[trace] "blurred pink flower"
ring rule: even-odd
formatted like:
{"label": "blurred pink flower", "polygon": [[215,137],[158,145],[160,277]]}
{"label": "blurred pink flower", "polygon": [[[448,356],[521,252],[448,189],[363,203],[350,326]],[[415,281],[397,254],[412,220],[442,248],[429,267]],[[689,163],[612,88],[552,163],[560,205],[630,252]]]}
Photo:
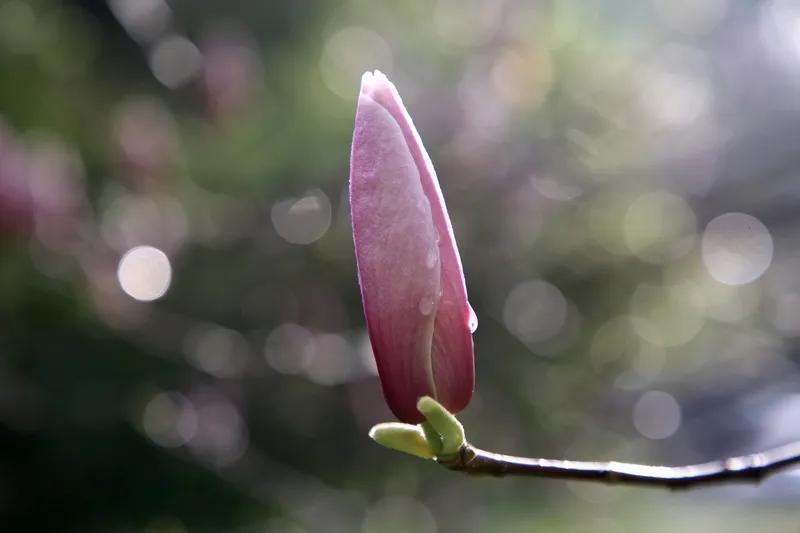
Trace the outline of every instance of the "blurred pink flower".
{"label": "blurred pink flower", "polygon": [[217,29],[206,39],[203,45],[204,66],[202,79],[205,98],[210,112],[217,118],[229,116],[246,110],[253,101],[260,82],[261,72],[261,63],[254,46],[246,34],[236,26]]}
{"label": "blurred pink flower", "polygon": [[29,142],[28,147],[29,182],[35,210],[35,232],[40,241],[52,249],[66,251],[77,236],[76,234],[88,213],[88,201],[86,195],[82,162],[78,153],[71,147],[55,137],[45,137]]}
{"label": "blurred pink flower", "polygon": [[159,100],[135,99],[124,103],[115,112],[112,125],[114,139],[118,148],[123,169],[128,177],[136,187],[147,189],[158,186],[170,173],[175,162],[178,158],[179,144],[177,125],[173,116]]}
{"label": "blurred pink flower", "polygon": [[87,209],[81,162],[77,154],[61,141],[53,138],[28,139],[24,142],[14,131],[0,120],[0,232],[16,232],[33,233],[40,241],[53,247],[66,246]]}
{"label": "blurred pink flower", "polygon": [[422,395],[431,395],[452,412],[459,412],[469,403],[474,387],[474,360],[472,336],[477,322],[468,302],[461,263],[450,222],[435,172],[428,155],[394,85],[379,71],[364,73],[359,96],[351,155],[350,198],[356,256],[363,305],[370,337],[386,401],[396,416],[404,422],[419,423],[424,419],[415,407]]}
{"label": "blurred pink flower", "polygon": [[26,231],[30,229],[33,223],[34,207],[28,180],[28,164],[26,151],[17,139],[15,134],[0,118],[0,234],[10,232]]}

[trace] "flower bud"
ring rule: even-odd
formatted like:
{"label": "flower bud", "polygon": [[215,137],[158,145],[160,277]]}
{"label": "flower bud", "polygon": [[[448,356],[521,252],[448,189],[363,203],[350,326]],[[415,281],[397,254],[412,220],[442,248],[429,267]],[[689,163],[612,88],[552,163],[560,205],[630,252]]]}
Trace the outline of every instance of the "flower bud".
{"label": "flower bud", "polygon": [[459,412],[469,403],[474,387],[474,362],[472,334],[478,324],[468,302],[461,263],[451,225],[436,175],[428,155],[394,85],[379,71],[364,73],[359,96],[351,155],[350,180],[350,201],[357,266],[364,312],[385,398],[392,411],[402,422],[419,423],[424,418],[417,408],[417,400],[426,395],[435,399],[451,412]]}

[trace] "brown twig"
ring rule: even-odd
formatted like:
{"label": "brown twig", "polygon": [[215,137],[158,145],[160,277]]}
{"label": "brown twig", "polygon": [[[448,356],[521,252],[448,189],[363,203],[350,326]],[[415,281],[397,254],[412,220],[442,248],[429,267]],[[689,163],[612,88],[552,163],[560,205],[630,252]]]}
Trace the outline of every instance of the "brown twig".
{"label": "brown twig", "polygon": [[693,465],[672,467],[643,465],[614,462],[590,462],[516,457],[484,451],[466,443],[455,457],[437,460],[447,468],[475,475],[491,475],[495,476],[520,475],[575,480],[668,487],[673,489],[724,482],[758,482],[764,478],[794,464],[800,464],[800,441],[763,452]]}

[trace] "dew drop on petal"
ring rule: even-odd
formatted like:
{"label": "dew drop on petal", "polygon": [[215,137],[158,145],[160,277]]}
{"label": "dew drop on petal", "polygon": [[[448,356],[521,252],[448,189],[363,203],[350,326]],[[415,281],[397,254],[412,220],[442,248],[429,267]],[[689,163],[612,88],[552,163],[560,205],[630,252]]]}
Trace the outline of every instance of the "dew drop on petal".
{"label": "dew drop on petal", "polygon": [[432,246],[429,250],[427,254],[425,263],[427,268],[431,269],[435,267],[437,262],[438,256],[438,250],[436,246]]}
{"label": "dew drop on petal", "polygon": [[470,333],[474,333],[477,329],[478,325],[478,319],[472,307],[468,303],[469,314],[468,325]]}
{"label": "dew drop on petal", "polygon": [[435,303],[433,297],[427,296],[421,299],[419,303],[419,310],[422,314],[426,316],[430,314],[433,310]]}

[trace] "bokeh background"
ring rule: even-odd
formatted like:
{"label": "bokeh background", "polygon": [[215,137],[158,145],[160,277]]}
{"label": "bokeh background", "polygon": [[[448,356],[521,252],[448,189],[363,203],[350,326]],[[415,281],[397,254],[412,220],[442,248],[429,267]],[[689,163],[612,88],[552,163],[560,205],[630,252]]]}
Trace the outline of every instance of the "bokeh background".
{"label": "bokeh background", "polygon": [[798,531],[800,476],[788,471],[762,484],[676,492],[529,479],[476,479],[380,448],[366,437],[371,424],[392,419],[382,400],[360,309],[345,191],[355,100],[362,71],[379,67],[395,81],[436,164],[461,250],[471,300],[480,321],[476,339],[477,391],[462,419],[472,443],[496,451],[549,457],[679,464],[756,451],[800,438],[800,8],[794,0],[651,0],[647,2],[480,0],[406,1],[0,0],[0,527],[3,531],[162,532],[549,532]]}

